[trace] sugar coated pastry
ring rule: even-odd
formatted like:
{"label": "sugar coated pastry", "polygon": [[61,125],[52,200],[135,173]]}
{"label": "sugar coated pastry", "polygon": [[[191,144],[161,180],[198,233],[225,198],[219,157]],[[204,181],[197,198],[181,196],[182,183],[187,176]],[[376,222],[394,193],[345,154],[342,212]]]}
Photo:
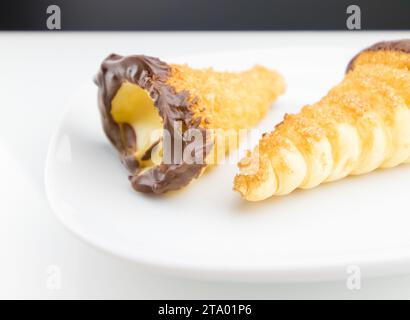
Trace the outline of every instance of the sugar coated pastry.
{"label": "sugar coated pastry", "polygon": [[[230,130],[238,130],[252,127],[265,116],[273,101],[284,92],[285,85],[282,77],[276,72],[258,65],[244,72],[217,72],[212,69],[194,69],[186,65],[168,64],[156,58],[142,55],[123,56],[112,54],[103,61],[95,80],[98,87],[98,102],[104,130],[108,138],[119,153],[122,161],[130,173],[130,180],[133,187],[137,191],[157,194],[182,188],[200,175],[209,163],[209,154],[216,146],[216,135],[212,134],[213,129]],[[205,138],[194,139],[194,134],[202,134]]]}
{"label": "sugar coated pastry", "polygon": [[255,150],[247,155],[239,164],[240,173],[234,179],[234,189],[249,201],[259,201],[275,195],[286,195],[298,188],[314,188],[322,183],[341,179],[349,175],[358,175],[367,173],[379,168],[390,168],[410,161],[410,39],[378,43],[357,54],[349,64],[343,81],[332,89],[325,97],[315,104],[306,106],[296,115],[286,115],[283,121],[275,127],[274,131],[263,136]]}

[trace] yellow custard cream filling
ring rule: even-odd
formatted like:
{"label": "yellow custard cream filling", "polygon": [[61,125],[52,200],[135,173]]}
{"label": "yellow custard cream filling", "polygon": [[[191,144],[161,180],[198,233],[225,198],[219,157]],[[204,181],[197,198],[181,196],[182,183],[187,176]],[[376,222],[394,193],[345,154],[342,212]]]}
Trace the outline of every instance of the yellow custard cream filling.
{"label": "yellow custard cream filling", "polygon": [[162,155],[162,146],[163,124],[157,108],[154,106],[154,102],[147,91],[135,84],[128,82],[124,82],[119,89],[111,103],[111,113],[114,121],[120,125],[126,123],[132,126],[136,135],[136,149],[135,156],[140,165],[140,169],[147,169],[153,166],[161,163]]}

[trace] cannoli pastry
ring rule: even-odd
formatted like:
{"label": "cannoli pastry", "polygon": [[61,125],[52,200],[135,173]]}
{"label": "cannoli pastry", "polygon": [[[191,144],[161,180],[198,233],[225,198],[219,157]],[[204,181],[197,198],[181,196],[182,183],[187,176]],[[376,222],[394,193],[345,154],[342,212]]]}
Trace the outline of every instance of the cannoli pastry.
{"label": "cannoli pastry", "polygon": [[216,147],[216,135],[212,134],[212,129],[231,130],[235,131],[252,127],[264,117],[272,103],[284,90],[285,85],[282,77],[276,72],[260,66],[256,66],[246,71],[237,73],[229,72],[217,72],[211,69],[193,69],[185,65],[168,64],[156,58],[142,55],[124,56],[112,54],[103,61],[95,80],[98,87],[98,102],[104,130],[108,138],[119,153],[122,162],[131,174],[129,178],[134,189],[141,192],[157,194],[179,189],[187,185],[201,174],[209,163],[211,151]]}
{"label": "cannoli pastry", "polygon": [[315,104],[306,106],[296,115],[286,115],[281,123],[276,126],[274,131],[264,135],[253,152],[248,152],[247,156],[238,163],[240,172],[234,179],[234,189],[249,201],[259,201],[275,195],[283,195],[288,194],[297,188],[313,188],[324,182],[339,180],[349,175],[365,174],[379,168],[389,168],[410,161],[410,40],[377,43],[356,55],[349,64],[343,81],[331,90],[325,97]]}

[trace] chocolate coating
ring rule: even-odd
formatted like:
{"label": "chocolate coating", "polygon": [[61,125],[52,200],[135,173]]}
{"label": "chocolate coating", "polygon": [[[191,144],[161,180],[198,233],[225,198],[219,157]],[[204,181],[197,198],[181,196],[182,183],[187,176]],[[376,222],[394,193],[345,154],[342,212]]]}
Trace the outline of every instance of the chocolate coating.
{"label": "chocolate coating", "polygon": [[401,39],[403,40],[389,41],[379,42],[361,51],[353,57],[351,61],[349,63],[346,69],[346,73],[354,68],[354,63],[356,59],[361,53],[371,51],[399,51],[407,53],[410,53],[410,39]]}
{"label": "chocolate coating", "polygon": [[[172,148],[178,141],[182,146],[182,152],[193,142],[183,134],[189,129],[198,129],[206,138],[206,130],[199,127],[200,119],[193,120],[193,115],[191,109],[194,99],[190,99],[189,92],[185,91],[178,92],[165,82],[171,76],[171,66],[156,58],[142,55],[122,56],[111,53],[102,63],[99,71],[96,76],[95,81],[98,87],[98,102],[104,131],[110,141],[118,151],[122,162],[132,174],[129,178],[134,189],[141,192],[150,193],[164,193],[171,190],[176,190],[185,186],[193,179],[198,177],[205,165],[203,159],[212,146],[205,139],[199,146],[195,144],[195,150],[202,147],[203,155],[200,160],[194,155],[180,161],[174,159],[153,167],[145,171],[141,172],[139,164],[134,155],[137,149],[136,133],[130,125],[115,123],[111,113],[111,102],[122,84],[126,81],[137,85],[148,92],[158,110],[163,121],[164,129],[170,134],[171,144],[164,144],[164,154],[173,154],[172,150],[165,149]],[[182,130],[176,130],[175,122],[182,123]]]}

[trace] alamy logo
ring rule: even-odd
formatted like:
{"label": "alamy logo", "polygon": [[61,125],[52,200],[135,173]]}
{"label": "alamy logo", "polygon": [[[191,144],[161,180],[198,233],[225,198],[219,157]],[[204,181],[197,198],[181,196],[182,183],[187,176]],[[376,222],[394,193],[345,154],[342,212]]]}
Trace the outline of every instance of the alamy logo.
{"label": "alamy logo", "polygon": [[361,10],[359,6],[357,5],[349,5],[346,10],[346,13],[349,15],[346,21],[346,25],[347,29],[352,30],[360,30],[361,28]]}
{"label": "alamy logo", "polygon": [[61,10],[59,6],[57,5],[52,5],[48,6],[46,11],[47,15],[46,25],[49,30],[61,30]]}
{"label": "alamy logo", "polygon": [[348,265],[346,271],[348,275],[346,283],[346,285],[349,290],[360,290],[361,288],[361,270],[359,266],[357,265]]}
{"label": "alamy logo", "polygon": [[46,269],[47,278],[46,279],[46,285],[47,289],[52,290],[60,290],[61,288],[61,270],[59,266],[55,265],[49,265]]}

